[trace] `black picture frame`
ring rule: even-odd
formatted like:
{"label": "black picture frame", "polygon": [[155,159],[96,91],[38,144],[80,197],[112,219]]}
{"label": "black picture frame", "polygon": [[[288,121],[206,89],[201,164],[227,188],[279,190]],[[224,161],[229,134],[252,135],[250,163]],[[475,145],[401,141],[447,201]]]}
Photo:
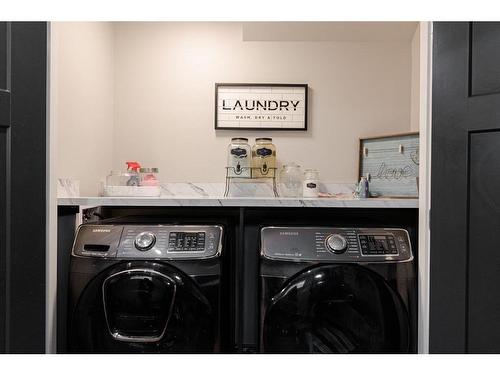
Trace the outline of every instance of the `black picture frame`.
{"label": "black picture frame", "polygon": [[[215,130],[236,130],[243,131],[247,130],[270,131],[308,131],[308,93],[309,89],[308,84],[295,84],[273,83],[215,83],[215,91],[214,114],[214,120]],[[224,87],[236,87],[234,86],[255,87],[290,87],[305,88],[304,124],[304,128],[264,127],[218,127],[218,107],[219,88]]]}

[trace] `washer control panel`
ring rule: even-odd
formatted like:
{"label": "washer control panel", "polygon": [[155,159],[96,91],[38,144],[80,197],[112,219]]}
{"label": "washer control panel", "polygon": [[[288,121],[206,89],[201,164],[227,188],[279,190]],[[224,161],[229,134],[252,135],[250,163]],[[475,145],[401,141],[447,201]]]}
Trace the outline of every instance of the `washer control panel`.
{"label": "washer control panel", "polygon": [[369,263],[378,262],[398,262],[411,261],[413,257],[409,235],[406,230],[395,228],[348,228],[326,227],[263,227],[261,231],[261,256],[270,259],[294,261],[354,262],[359,263],[365,262]]}
{"label": "washer control panel", "polygon": [[222,226],[211,225],[101,225],[84,224],[80,226],[76,237],[73,249],[73,255],[90,257],[162,259],[197,259],[210,258],[219,256],[221,251],[223,230]]}
{"label": "washer control panel", "polygon": [[195,251],[204,251],[205,247],[206,232],[169,232],[169,239],[168,248],[172,251],[186,251],[190,252]]}

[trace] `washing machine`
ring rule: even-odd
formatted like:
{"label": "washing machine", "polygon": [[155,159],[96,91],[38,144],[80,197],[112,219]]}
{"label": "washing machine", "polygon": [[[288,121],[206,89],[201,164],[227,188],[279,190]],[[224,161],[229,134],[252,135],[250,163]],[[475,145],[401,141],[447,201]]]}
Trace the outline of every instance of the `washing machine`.
{"label": "washing machine", "polygon": [[409,234],[405,229],[372,228],[306,227],[263,227],[260,232],[261,253],[260,268],[260,351],[265,353],[416,353],[417,335],[417,283],[414,258]]}
{"label": "washing machine", "polygon": [[223,226],[215,225],[113,224],[85,224],[80,226],[77,232],[71,256],[69,283],[68,311],[69,321],[68,333],[69,351],[80,353],[208,353],[221,351],[221,259],[223,252]]}

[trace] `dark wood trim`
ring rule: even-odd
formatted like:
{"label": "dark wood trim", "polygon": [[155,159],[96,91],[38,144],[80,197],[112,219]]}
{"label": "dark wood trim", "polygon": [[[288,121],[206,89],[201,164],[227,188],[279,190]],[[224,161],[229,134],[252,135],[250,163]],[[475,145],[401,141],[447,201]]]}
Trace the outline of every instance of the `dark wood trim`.
{"label": "dark wood trim", "polygon": [[[467,349],[466,336],[466,305],[467,235],[467,184],[468,132],[466,124],[466,110],[469,91],[466,79],[468,73],[469,23],[437,23],[433,26],[433,74],[432,143],[431,194],[430,273],[429,349],[431,353],[465,353]],[[455,162],[449,165],[450,155],[455,155]],[[453,194],[448,190],[453,188]]]}
{"label": "dark wood trim", "polygon": [[11,166],[10,225],[11,251],[7,264],[8,292],[7,325],[9,330],[6,334],[7,346],[6,351],[10,353],[45,353],[46,299],[46,221],[47,205],[46,182],[47,98],[47,68],[48,26],[46,22],[12,22],[11,27],[11,62],[10,66],[11,104]]}
{"label": "dark wood trim", "polygon": [[4,75],[3,84],[0,88],[0,147],[3,151],[0,155],[0,353],[6,353],[9,347],[8,334],[9,336],[9,298],[10,288],[9,277],[10,267],[8,266],[10,262],[10,202],[11,180],[11,114],[11,94],[9,90],[10,86],[10,23],[6,22],[0,22],[0,38],[4,39],[4,42],[0,44],[0,49],[3,49],[0,53],[1,58],[6,60],[2,62],[0,69],[0,74]]}
{"label": "dark wood trim", "polygon": [[473,26],[472,22],[469,22],[468,48],[468,66],[467,71],[468,75],[467,79],[468,89],[468,96],[471,97],[473,96],[472,77],[473,67],[472,69],[473,61],[473,56],[472,52],[473,44]]}
{"label": "dark wood trim", "polygon": [[[500,306],[491,294],[490,303],[487,289],[479,288],[478,274],[493,285],[497,282],[486,254],[492,254],[491,241],[499,235],[488,230],[484,234],[484,241],[478,234],[477,221],[471,216],[471,212],[495,212],[491,206],[478,207],[472,204],[471,186],[475,185],[475,196],[477,202],[477,176],[472,176],[471,142],[478,133],[498,131],[500,118],[500,95],[492,91],[482,95],[473,95],[471,72],[473,45],[471,29],[481,23],[459,22],[438,22],[433,24],[432,145],[430,236],[430,274],[429,349],[431,353],[462,353],[499,350],[498,340],[488,341],[497,334],[479,338],[478,328],[484,332],[495,323],[481,322],[482,316],[487,316],[488,322]],[[500,24],[496,24],[496,34],[483,34],[484,38],[492,38],[491,43],[498,39]],[[489,45],[490,50],[483,50],[485,54],[499,54],[494,44]],[[494,187],[498,181],[491,181]],[[491,182],[483,181],[485,185]]]}
{"label": "dark wood trim", "polygon": [[[258,131],[308,131],[308,101],[309,89],[308,84],[291,84],[269,83],[215,83],[215,92],[214,115],[214,122],[215,130],[221,130]],[[254,86],[261,87],[305,87],[305,107],[304,128],[297,129],[291,128],[270,128],[248,127],[226,127],[222,128],[217,126],[218,113],[217,109],[218,103],[218,87],[226,87],[228,86],[246,86],[250,87]]]}
{"label": "dark wood trim", "polygon": [[468,94],[469,97],[479,97],[483,96],[496,95],[500,94],[500,90],[495,90],[485,93],[474,93],[473,76],[474,72],[473,67],[474,60],[473,55],[474,31],[477,22],[468,22],[469,27],[468,46]]}

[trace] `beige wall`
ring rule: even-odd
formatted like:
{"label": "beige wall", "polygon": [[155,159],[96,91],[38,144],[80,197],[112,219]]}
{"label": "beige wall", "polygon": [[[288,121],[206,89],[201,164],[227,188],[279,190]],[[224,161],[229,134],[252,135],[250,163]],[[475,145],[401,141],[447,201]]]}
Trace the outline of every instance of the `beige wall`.
{"label": "beige wall", "polygon": [[[294,161],[307,168],[318,168],[324,181],[352,182],[357,179],[358,137],[410,131],[411,42],[262,42],[242,41],[241,23],[200,24],[184,23],[122,23],[115,26],[115,99],[114,168],[121,167],[126,159],[137,159],[146,165],[159,167],[164,181],[223,181],[227,144],[232,136],[272,136],[277,147],[279,161]],[[309,132],[214,131],[214,82],[249,82],[306,83],[310,85]]]}
{"label": "beige wall", "polygon": [[[58,176],[81,179],[81,195],[96,194],[98,182],[111,170],[123,168],[125,160],[137,160],[148,166],[160,167],[162,181],[223,182],[226,148],[232,136],[272,136],[277,147],[279,162],[294,161],[306,168],[318,168],[324,182],[353,182],[357,179],[358,137],[410,131],[412,115],[412,36],[401,38],[388,37],[386,42],[365,40],[340,41],[334,36],[321,41],[272,41],[252,41],[248,35],[243,42],[241,23],[93,23],[57,24],[60,35],[58,58],[59,89],[57,110],[58,122]],[[310,87],[309,128],[306,132],[214,131],[214,86],[215,82],[307,83]]]}
{"label": "beige wall", "polygon": [[79,179],[81,195],[96,195],[98,190],[98,182],[108,173],[112,166],[113,148],[113,69],[113,25],[109,23],[52,23],[53,44],[52,61],[55,67],[51,83],[57,105],[54,113],[57,131],[57,177]]}

